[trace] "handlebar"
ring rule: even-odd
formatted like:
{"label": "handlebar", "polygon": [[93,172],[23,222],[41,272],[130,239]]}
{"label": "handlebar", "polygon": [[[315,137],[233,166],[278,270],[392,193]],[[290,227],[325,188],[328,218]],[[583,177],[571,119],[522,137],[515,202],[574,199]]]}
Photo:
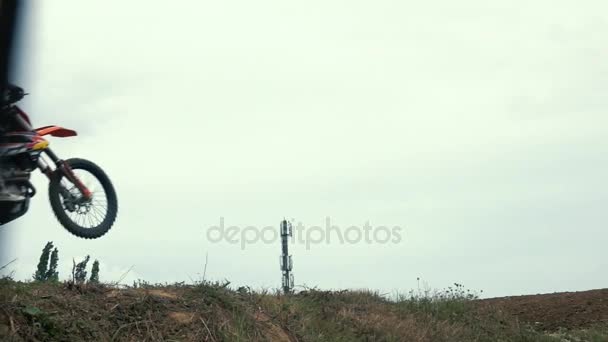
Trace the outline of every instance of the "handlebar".
{"label": "handlebar", "polygon": [[23,88],[17,86],[12,84],[7,84],[1,99],[3,105],[6,105],[14,103],[20,101],[27,93],[24,92]]}

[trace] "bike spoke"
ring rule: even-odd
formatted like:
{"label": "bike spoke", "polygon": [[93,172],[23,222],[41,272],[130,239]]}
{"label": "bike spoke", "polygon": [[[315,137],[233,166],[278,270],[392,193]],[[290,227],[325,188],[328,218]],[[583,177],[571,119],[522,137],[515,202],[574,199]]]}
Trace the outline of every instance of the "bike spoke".
{"label": "bike spoke", "polygon": [[97,226],[98,224],[93,221],[93,219],[94,215],[87,215],[90,225],[89,229],[90,228]]}
{"label": "bike spoke", "polygon": [[91,213],[93,217],[100,221],[99,223],[103,222],[105,215],[104,216],[102,212],[101,219],[96,215],[99,214],[98,208],[92,207],[93,208],[90,213]]}
{"label": "bike spoke", "polygon": [[92,211],[98,214],[100,214],[101,218],[100,222],[101,220],[102,222],[105,218],[107,211],[101,212],[98,208],[94,207],[92,207]]}

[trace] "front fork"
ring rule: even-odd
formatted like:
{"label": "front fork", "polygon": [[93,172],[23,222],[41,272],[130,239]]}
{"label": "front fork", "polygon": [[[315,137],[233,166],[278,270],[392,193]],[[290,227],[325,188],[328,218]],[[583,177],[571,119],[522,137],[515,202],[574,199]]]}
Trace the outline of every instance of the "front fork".
{"label": "front fork", "polygon": [[[46,148],[44,151],[56,166],[55,170],[51,169],[50,165],[41,158],[38,159],[38,168],[51,180],[55,175],[58,172],[66,177],[69,181],[75,185],[82,195],[81,201],[89,201],[92,197],[92,193],[74,173],[70,166],[57,156],[50,148]],[[61,190],[65,198],[72,196],[67,189],[63,188]]]}

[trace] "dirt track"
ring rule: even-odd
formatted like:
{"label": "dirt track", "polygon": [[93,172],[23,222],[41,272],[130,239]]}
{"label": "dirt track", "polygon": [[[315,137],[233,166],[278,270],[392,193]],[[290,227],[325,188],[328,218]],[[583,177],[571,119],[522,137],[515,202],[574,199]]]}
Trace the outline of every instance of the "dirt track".
{"label": "dirt track", "polygon": [[602,289],[579,292],[570,292],[547,294],[495,298],[480,300],[483,305],[493,306],[517,318],[521,322],[529,323],[542,330],[555,330],[561,327],[571,329],[588,327],[597,324],[608,324],[608,289]]}

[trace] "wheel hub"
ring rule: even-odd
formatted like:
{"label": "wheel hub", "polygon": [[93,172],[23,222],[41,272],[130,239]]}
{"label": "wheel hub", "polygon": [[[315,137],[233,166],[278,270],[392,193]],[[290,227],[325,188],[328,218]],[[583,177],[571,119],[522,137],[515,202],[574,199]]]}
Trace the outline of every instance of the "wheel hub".
{"label": "wheel hub", "polygon": [[71,212],[75,212],[79,214],[86,214],[91,211],[92,203],[92,198],[88,198],[88,199],[84,197],[79,194],[77,189],[72,189],[68,192],[64,198],[64,204],[66,209]]}

